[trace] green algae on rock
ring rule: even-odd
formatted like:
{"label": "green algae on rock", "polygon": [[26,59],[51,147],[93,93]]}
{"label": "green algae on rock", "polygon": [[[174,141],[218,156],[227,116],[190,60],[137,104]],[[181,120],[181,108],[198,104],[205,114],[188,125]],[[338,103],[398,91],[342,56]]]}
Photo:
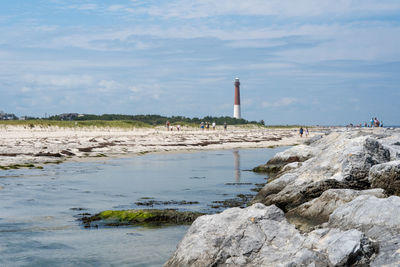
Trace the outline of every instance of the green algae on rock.
{"label": "green algae on rock", "polygon": [[83,224],[85,228],[103,226],[116,226],[139,225],[169,225],[190,224],[198,217],[205,214],[199,212],[179,211],[172,209],[166,209],[162,210],[158,209],[143,209],[139,210],[107,210],[99,213],[95,215],[81,218]]}

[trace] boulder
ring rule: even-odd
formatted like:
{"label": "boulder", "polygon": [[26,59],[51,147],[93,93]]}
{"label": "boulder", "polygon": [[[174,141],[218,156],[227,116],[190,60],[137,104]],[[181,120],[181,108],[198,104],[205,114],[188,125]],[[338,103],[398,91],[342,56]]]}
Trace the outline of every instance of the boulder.
{"label": "boulder", "polygon": [[382,199],[371,196],[364,195],[358,197],[352,201],[337,208],[330,216],[327,225],[329,227],[339,228],[343,230],[354,229],[360,230],[369,238],[375,240],[379,247],[379,254],[371,261],[371,266],[400,266],[400,197],[394,196]]}
{"label": "boulder", "polygon": [[[321,181],[315,182],[308,184],[296,185],[298,184],[290,184],[280,191],[280,192],[266,196],[260,200],[257,195],[251,203],[256,203],[257,200],[265,205],[271,205],[273,204],[284,210],[285,212],[291,209],[293,209],[304,203],[312,200],[321,196],[325,191],[333,189],[340,189],[355,188],[351,184],[333,179],[326,179]],[[356,186],[355,189],[359,189]]]}
{"label": "boulder", "polygon": [[393,161],[373,166],[370,170],[369,175],[369,180],[371,184],[371,187],[376,188],[383,188],[387,194],[400,196],[400,160],[396,160],[398,161]]}
{"label": "boulder", "polygon": [[353,200],[361,195],[372,195],[381,198],[387,197],[386,196],[383,189],[374,189],[358,191],[359,190],[345,189],[330,189],[324,192],[323,192],[321,196],[303,204],[293,209],[289,210],[285,217],[290,218],[295,218],[299,217],[312,224],[312,225],[316,225],[320,224],[329,220],[329,216],[340,206]]}
{"label": "boulder", "polygon": [[[325,191],[331,189],[352,189],[361,190],[370,189],[369,175],[369,171],[372,166],[390,161],[390,153],[388,149],[381,144],[378,140],[363,132],[348,132],[342,133],[334,132],[314,143],[309,147],[302,145],[277,154],[270,162],[281,162],[295,155],[304,155],[303,159],[309,156],[315,155],[303,162],[295,168],[287,167],[287,171],[271,182],[264,186],[251,203],[255,203],[259,202],[269,206],[273,204],[286,211],[295,208],[302,204],[320,196]],[[299,153],[298,149],[305,149],[304,153]]]}
{"label": "boulder", "polygon": [[349,154],[345,159],[342,164],[342,175],[346,181],[359,184],[361,188],[365,188],[369,187],[369,182],[368,177],[370,168],[377,164],[384,163],[390,161],[390,154],[389,150],[385,148],[376,140],[371,138],[367,138],[363,145],[363,149],[359,153]]}
{"label": "boulder", "polygon": [[329,260],[325,266],[368,266],[371,258],[378,250],[376,243],[367,238],[362,232],[354,229],[345,231],[335,228],[329,229],[328,227],[310,232],[307,236],[307,240],[303,246],[312,248],[315,251],[321,252],[327,255]]}
{"label": "boulder", "polygon": [[265,206],[259,203],[245,209],[233,208],[226,210],[220,214],[201,216],[194,222],[178,246],[176,251],[164,266],[347,266],[358,263],[368,263],[371,256],[375,251],[371,241],[364,236],[361,232],[356,230],[342,231],[338,229],[326,229],[315,231],[309,234],[302,235],[294,226],[287,222],[282,211],[275,206]]}
{"label": "boulder", "polygon": [[268,183],[262,188],[251,202],[252,204],[257,203],[261,203],[265,200],[264,199],[268,197],[278,193],[283,190],[283,189],[297,178],[297,176],[290,174],[286,174]]}
{"label": "boulder", "polygon": [[317,153],[317,149],[313,147],[304,145],[299,145],[278,153],[265,164],[258,166],[252,170],[256,172],[275,173],[279,172],[286,164],[296,162],[303,162],[315,155]]}

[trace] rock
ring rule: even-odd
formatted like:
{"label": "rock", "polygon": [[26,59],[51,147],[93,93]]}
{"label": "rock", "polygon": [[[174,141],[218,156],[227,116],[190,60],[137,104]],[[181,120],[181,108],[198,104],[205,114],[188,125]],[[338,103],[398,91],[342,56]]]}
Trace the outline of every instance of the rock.
{"label": "rock", "polygon": [[252,170],[255,172],[276,173],[280,171],[286,164],[296,162],[302,162],[310,158],[316,154],[316,148],[304,145],[299,145],[291,148],[282,152],[277,153],[276,155],[265,164],[256,167]]}
{"label": "rock", "polygon": [[[296,150],[291,149],[277,154],[270,162],[277,162],[279,158],[281,163],[295,155],[304,155],[303,160],[308,156],[315,155],[303,162],[295,169],[290,165],[280,169],[287,170],[272,182],[276,183],[268,183],[257,195],[251,203],[255,203],[259,202],[268,205],[274,204],[285,211],[292,209],[306,202],[318,197],[325,191],[331,189],[354,189],[359,190],[370,189],[369,175],[369,171],[372,166],[390,161],[390,151],[378,141],[366,133],[362,132],[347,132],[343,133],[337,132],[333,132],[327,136],[313,143],[311,149],[305,149],[304,153],[300,153]],[[308,146],[296,146],[297,149],[303,149]]]}
{"label": "rock", "polygon": [[290,171],[298,168],[301,167],[302,163],[298,162],[291,162],[293,163],[289,163],[284,166],[281,171],[284,172]]}
{"label": "rock", "polygon": [[324,135],[316,135],[314,136],[310,138],[309,138],[305,141],[304,142],[305,145],[310,145],[314,143],[324,137],[322,136]]}
{"label": "rock", "polygon": [[342,163],[342,170],[343,176],[345,180],[351,182],[355,182],[361,185],[365,185],[365,188],[369,187],[369,183],[368,178],[369,171],[372,166],[381,163],[388,162],[390,159],[390,154],[389,150],[383,147],[378,141],[368,137],[363,145],[363,150],[359,153],[350,154]]}
{"label": "rock", "polygon": [[308,235],[302,235],[294,226],[287,222],[282,211],[275,206],[265,206],[261,204],[256,204],[245,209],[233,208],[226,210],[220,214],[201,216],[194,222],[178,246],[176,251],[164,266],[335,266],[346,266],[358,262],[368,262],[370,257],[375,251],[371,247],[371,242],[360,232],[356,230],[344,231],[337,229],[329,229],[316,231]]}
{"label": "rock", "polygon": [[75,156],[75,154],[67,150],[63,150],[59,153],[62,154],[69,156]]}
{"label": "rock", "polygon": [[59,153],[44,152],[40,152],[33,155],[36,157],[42,157],[40,156],[49,157],[64,157]]}
{"label": "rock", "polygon": [[[398,170],[400,158],[400,147],[392,145],[400,140],[400,131],[380,129],[346,130],[338,129],[318,140],[311,142],[309,146],[297,146],[278,154],[264,166],[264,170],[278,174],[275,179],[268,182],[252,201],[254,205],[244,209],[235,208],[226,210],[220,214],[200,216],[192,225],[165,266],[400,266],[400,201],[400,197],[394,196],[385,199],[385,193],[398,194]],[[307,219],[312,226],[302,232],[290,223],[294,217]],[[371,189],[371,185],[382,189]]]}
{"label": "rock", "polygon": [[381,199],[374,196],[368,196],[364,195],[358,197],[352,201],[339,207],[331,214],[327,225],[330,227],[336,227],[343,230],[352,229],[357,229],[365,233],[366,236],[376,241],[379,246],[379,253],[372,262],[370,266],[400,266],[400,215],[400,197],[394,196],[387,198]]}
{"label": "rock", "polygon": [[335,266],[368,266],[370,262],[370,258],[378,251],[377,245],[365,236],[362,232],[355,230],[342,231],[336,228],[330,229],[325,229],[316,230],[308,234],[308,240],[309,244],[305,244],[306,247],[310,247],[317,251],[326,253],[328,255],[329,263]]}
{"label": "rock", "polygon": [[393,161],[373,166],[370,170],[369,175],[369,180],[373,188],[383,188],[387,194],[400,196],[400,160],[396,160],[398,161]]}
{"label": "rock", "polygon": [[288,185],[282,190],[279,193],[270,195],[263,198],[260,202],[266,205],[270,205],[274,204],[285,211],[292,209],[308,201],[318,197],[322,195],[322,193],[329,189],[341,189],[349,187],[346,183],[340,182],[334,179],[327,179],[325,180],[299,186],[297,185]]}
{"label": "rock", "polygon": [[92,216],[85,217],[81,218],[82,222],[85,227],[97,227],[102,225],[107,226],[138,225],[169,225],[188,224],[192,223],[195,219],[204,213],[192,212],[180,212],[176,210],[170,209],[159,210],[157,209],[144,209],[142,210],[107,210]]}
{"label": "rock", "polygon": [[400,197],[394,196],[382,199],[374,196],[362,195],[350,202],[339,207],[330,215],[329,222],[329,226],[339,227],[343,229],[349,229],[353,228],[360,229],[367,231],[377,225],[382,228],[393,229],[400,230],[400,216],[392,216],[395,215],[400,214]]}
{"label": "rock", "polygon": [[272,195],[276,194],[283,190],[287,185],[294,181],[297,177],[297,176],[290,174],[286,174],[268,183],[262,188],[251,202],[252,204],[257,203],[262,203],[265,198]]}
{"label": "rock", "polygon": [[381,198],[387,197],[386,196],[383,189],[376,189],[357,191],[359,190],[345,189],[330,189],[324,192],[323,192],[321,196],[312,200],[301,205],[296,208],[289,210],[285,217],[290,218],[298,219],[297,217],[303,218],[299,221],[308,222],[312,225],[311,226],[320,224],[329,220],[330,214],[334,212],[335,209],[342,205],[351,201],[357,197],[361,195],[372,195]]}

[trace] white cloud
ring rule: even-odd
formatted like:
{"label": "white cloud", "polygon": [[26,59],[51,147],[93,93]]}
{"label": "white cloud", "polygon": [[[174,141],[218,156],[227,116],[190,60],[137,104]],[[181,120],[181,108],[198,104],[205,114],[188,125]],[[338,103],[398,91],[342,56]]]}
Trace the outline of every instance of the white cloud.
{"label": "white cloud", "polygon": [[121,84],[113,80],[102,80],[98,82],[99,90],[102,92],[112,92],[117,90],[121,88],[122,86]]}
{"label": "white cloud", "polygon": [[20,91],[24,93],[31,92],[32,90],[32,88],[28,87],[23,87],[23,89],[22,87]]}
{"label": "white cloud", "polygon": [[290,97],[284,97],[274,102],[270,102],[264,101],[262,104],[263,107],[279,107],[288,106],[293,104],[299,101],[298,99]]}
{"label": "white cloud", "polygon": [[[398,1],[392,0],[381,1],[367,0],[326,0],[322,1],[318,0],[293,0],[289,1],[275,0],[249,0],[245,1],[241,0],[194,0],[190,1],[184,0],[178,0],[176,1],[170,1],[165,4],[161,4],[133,9],[133,13],[145,13],[157,17],[190,19],[229,15],[268,16],[303,17],[332,15],[337,16],[349,15],[353,14],[359,16],[365,14],[375,14],[383,12],[393,12],[400,10],[400,5]],[[132,13],[132,7],[128,10]]]}
{"label": "white cloud", "polygon": [[60,88],[70,88],[84,86],[89,86],[93,85],[94,81],[93,77],[88,75],[38,75],[28,74],[23,77],[24,83],[31,84],[37,86],[59,87]]}
{"label": "white cloud", "polygon": [[88,4],[72,5],[68,6],[68,8],[82,10],[95,10],[99,9],[99,6],[95,4],[89,3]]}

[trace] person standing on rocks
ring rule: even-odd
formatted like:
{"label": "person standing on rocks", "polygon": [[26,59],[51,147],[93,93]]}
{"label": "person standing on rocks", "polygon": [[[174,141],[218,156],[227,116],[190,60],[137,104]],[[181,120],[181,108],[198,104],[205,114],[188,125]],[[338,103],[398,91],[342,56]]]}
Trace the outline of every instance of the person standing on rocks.
{"label": "person standing on rocks", "polygon": [[170,124],[169,120],[166,121],[166,126],[168,132],[170,129]]}
{"label": "person standing on rocks", "polygon": [[227,124],[228,123],[224,122],[224,131],[228,130],[227,129]]}
{"label": "person standing on rocks", "polygon": [[212,126],[213,130],[217,129],[216,128],[216,123],[214,122],[213,121]]}
{"label": "person standing on rocks", "polygon": [[299,131],[300,137],[304,136],[303,135],[303,131],[304,132],[303,128],[301,127]]}

